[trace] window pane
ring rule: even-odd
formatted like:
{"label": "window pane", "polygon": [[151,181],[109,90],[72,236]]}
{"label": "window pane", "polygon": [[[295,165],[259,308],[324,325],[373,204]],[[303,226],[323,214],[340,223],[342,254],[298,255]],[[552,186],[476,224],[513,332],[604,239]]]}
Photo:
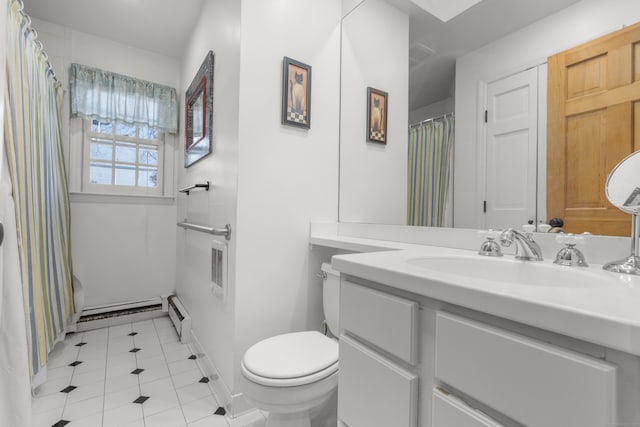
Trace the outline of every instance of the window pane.
{"label": "window pane", "polygon": [[128,143],[118,142],[116,148],[116,161],[121,162],[136,163],[136,143]]}
{"label": "window pane", "polygon": [[125,165],[117,164],[115,167],[115,184],[125,186],[136,186],[135,177],[135,166],[129,165]]}
{"label": "window pane", "polygon": [[143,139],[147,139],[154,140],[158,139],[158,134],[157,130],[154,130],[149,128],[145,126],[146,127],[140,127],[139,130],[139,138]]}
{"label": "window pane", "polygon": [[153,188],[157,187],[158,183],[157,181],[158,171],[156,168],[139,168],[138,186],[143,187],[153,187]]}
{"label": "window pane", "polygon": [[157,147],[153,146],[141,145],[139,147],[139,163],[143,164],[154,165],[158,165],[158,152]]}
{"label": "window pane", "polygon": [[92,132],[100,133],[104,133],[111,134],[113,128],[111,123],[101,122],[97,120],[93,119],[91,123],[91,128]]}
{"label": "window pane", "polygon": [[111,161],[113,156],[113,145],[109,143],[102,143],[94,142],[98,140],[92,139],[90,146],[90,156],[91,160],[106,160]]}
{"label": "window pane", "polygon": [[90,162],[90,183],[94,184],[111,185],[112,183],[112,167],[110,163]]}
{"label": "window pane", "polygon": [[119,135],[132,137],[136,137],[136,126],[134,125],[130,125],[121,123],[117,123],[116,126],[116,135]]}

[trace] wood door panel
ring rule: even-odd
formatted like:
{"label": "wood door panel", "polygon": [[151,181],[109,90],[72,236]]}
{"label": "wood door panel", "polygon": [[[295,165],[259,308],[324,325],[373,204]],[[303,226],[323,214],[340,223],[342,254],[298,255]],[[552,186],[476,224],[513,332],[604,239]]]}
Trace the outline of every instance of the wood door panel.
{"label": "wood door panel", "polygon": [[590,94],[605,91],[607,87],[607,55],[601,55],[567,67],[567,99],[569,100]]}
{"label": "wood door panel", "polygon": [[565,231],[579,233],[586,231],[597,234],[630,236],[630,217],[614,207],[607,201],[604,188],[608,174],[619,161],[632,152],[640,148],[640,24],[636,24],[588,43],[550,57],[548,61],[549,83],[548,87],[547,210],[548,218],[559,217],[564,219]]}
{"label": "wood door panel", "polygon": [[599,171],[603,169],[601,161],[602,150],[606,143],[604,132],[606,124],[606,109],[567,118],[566,161],[565,168],[567,187],[565,205],[567,209],[576,208],[600,208],[603,204],[602,180]]}

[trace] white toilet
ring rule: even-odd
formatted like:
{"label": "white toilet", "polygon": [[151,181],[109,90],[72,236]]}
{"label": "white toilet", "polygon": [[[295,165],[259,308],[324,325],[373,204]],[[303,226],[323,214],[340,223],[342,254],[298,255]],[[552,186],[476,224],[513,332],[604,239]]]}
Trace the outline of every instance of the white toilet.
{"label": "white toilet", "polygon": [[[337,390],[338,378],[338,341],[315,331],[305,331],[280,335],[268,338],[255,344],[246,351],[241,363],[241,389],[249,402],[259,409],[268,412],[266,427],[310,427],[310,410],[327,402]],[[323,274],[323,307],[329,330],[337,336],[339,311],[339,273],[331,269],[330,264],[324,263],[322,267]]]}

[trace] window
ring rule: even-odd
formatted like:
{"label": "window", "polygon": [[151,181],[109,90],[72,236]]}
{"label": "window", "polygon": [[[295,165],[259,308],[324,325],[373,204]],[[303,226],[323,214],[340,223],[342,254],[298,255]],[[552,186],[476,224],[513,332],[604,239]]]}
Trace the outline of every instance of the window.
{"label": "window", "polygon": [[83,192],[117,194],[142,195],[163,195],[164,134],[144,126],[102,122],[94,119],[85,121],[82,179]]}

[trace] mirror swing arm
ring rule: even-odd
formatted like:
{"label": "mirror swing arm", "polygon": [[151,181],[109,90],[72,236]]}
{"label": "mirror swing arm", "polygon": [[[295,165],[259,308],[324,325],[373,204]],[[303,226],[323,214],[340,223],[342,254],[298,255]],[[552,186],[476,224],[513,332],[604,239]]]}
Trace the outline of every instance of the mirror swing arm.
{"label": "mirror swing arm", "polygon": [[613,169],[607,178],[605,189],[606,196],[610,203],[622,211],[632,215],[631,248],[631,253],[627,258],[620,260],[610,262],[604,265],[603,269],[610,272],[634,275],[640,275],[640,166],[640,150],[632,153],[619,162]]}
{"label": "mirror swing arm", "polygon": [[602,266],[604,270],[617,273],[640,275],[640,215],[633,213],[632,218],[631,250],[631,254],[625,259],[610,262]]}

